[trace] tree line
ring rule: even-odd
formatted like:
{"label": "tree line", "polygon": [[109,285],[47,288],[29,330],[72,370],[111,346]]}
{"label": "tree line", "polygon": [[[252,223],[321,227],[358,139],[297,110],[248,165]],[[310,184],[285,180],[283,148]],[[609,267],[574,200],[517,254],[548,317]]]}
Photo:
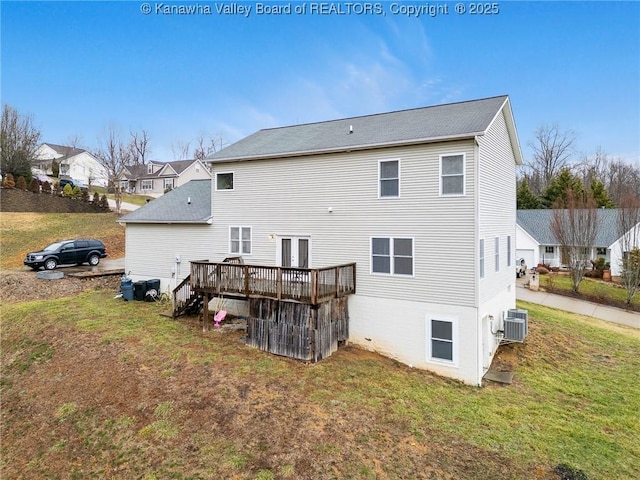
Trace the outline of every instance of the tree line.
{"label": "tree line", "polygon": [[640,197],[640,166],[631,164],[619,158],[615,158],[607,154],[602,148],[598,148],[595,153],[588,155],[580,155],[576,148],[576,134],[570,130],[563,131],[556,125],[538,127],[534,135],[534,139],[528,143],[534,153],[520,170],[517,187],[517,209],[532,209],[553,208],[557,203],[566,204],[567,200],[566,193],[570,189],[575,195],[592,195],[596,206],[600,208],[614,208],[623,203],[625,198],[632,196]]}

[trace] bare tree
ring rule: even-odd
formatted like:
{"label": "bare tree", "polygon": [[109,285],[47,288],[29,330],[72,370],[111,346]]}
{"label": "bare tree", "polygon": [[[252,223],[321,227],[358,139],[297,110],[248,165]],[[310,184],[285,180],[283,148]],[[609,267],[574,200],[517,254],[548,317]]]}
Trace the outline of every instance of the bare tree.
{"label": "bare tree", "polygon": [[215,142],[212,138],[206,139],[202,133],[196,140],[196,147],[193,155],[194,159],[203,161],[207,156],[217,151]]}
{"label": "bare tree", "polygon": [[564,255],[566,255],[574,292],[577,292],[584,275],[585,270],[589,262],[598,230],[598,212],[591,192],[587,191],[584,195],[577,195],[570,188],[567,192],[565,208],[555,208],[552,215],[551,227]]}
{"label": "bare tree", "polygon": [[171,145],[171,149],[175,160],[184,160],[189,158],[190,150],[190,142],[179,141]]}
{"label": "bare tree", "polygon": [[626,290],[627,294],[626,303],[630,304],[640,284],[640,197],[630,194],[623,198],[617,212],[617,232],[620,239],[619,243],[620,247],[620,262],[622,282]]}
{"label": "bare tree", "polygon": [[136,165],[145,164],[150,151],[149,144],[149,136],[147,130],[143,130],[140,132],[130,131],[131,141],[129,145],[131,152],[131,164]]}
{"label": "bare tree", "polygon": [[39,130],[33,124],[33,118],[29,115],[20,115],[17,110],[6,103],[3,107],[1,120],[0,147],[0,169],[3,175],[10,173],[16,178],[22,176],[26,179],[30,179],[32,162],[39,144],[41,135]]}
{"label": "bare tree", "polygon": [[562,132],[557,125],[549,126],[545,125],[538,128],[535,133],[535,141],[529,142],[529,146],[534,150],[533,158],[526,166],[528,170],[527,177],[528,182],[533,191],[537,195],[541,195],[548,187],[552,179],[564,168],[568,168],[570,159],[572,155],[576,136],[574,132],[570,130]]}
{"label": "bare tree", "polygon": [[129,144],[125,144],[122,140],[119,130],[112,124],[99,140],[99,145],[94,154],[105,168],[108,176],[108,185],[112,186],[114,190],[116,209],[116,213],[120,214],[122,193],[119,177],[123,168],[131,163],[131,150]]}
{"label": "bare tree", "polygon": [[613,202],[618,205],[629,195],[640,195],[640,168],[625,162],[619,158],[609,162],[606,175],[605,185]]}
{"label": "bare tree", "polygon": [[82,136],[81,136],[77,134],[73,134],[68,137],[66,141],[66,145],[71,148],[74,149],[82,148]]}

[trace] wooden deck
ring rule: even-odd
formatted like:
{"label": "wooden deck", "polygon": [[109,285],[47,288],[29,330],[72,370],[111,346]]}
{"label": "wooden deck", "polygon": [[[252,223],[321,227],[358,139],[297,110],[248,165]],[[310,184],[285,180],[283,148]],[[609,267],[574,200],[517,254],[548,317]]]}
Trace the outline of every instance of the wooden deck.
{"label": "wooden deck", "polygon": [[203,262],[191,262],[190,285],[191,290],[207,296],[219,296],[235,298],[268,298],[317,305],[328,300],[354,294],[356,290],[356,263],[314,269],[253,265],[233,263],[214,263],[202,261]]}

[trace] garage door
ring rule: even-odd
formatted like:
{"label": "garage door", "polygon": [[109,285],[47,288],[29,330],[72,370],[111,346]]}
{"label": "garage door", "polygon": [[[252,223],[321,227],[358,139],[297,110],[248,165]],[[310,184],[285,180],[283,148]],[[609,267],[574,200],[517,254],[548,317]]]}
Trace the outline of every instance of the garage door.
{"label": "garage door", "polygon": [[528,268],[531,268],[536,265],[534,265],[534,250],[532,249],[517,249],[516,252],[516,261],[517,261],[523,257]]}

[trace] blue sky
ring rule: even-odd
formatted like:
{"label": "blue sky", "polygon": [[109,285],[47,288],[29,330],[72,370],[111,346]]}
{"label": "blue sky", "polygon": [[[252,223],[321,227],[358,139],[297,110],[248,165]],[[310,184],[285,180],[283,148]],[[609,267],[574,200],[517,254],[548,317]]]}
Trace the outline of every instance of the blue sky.
{"label": "blue sky", "polygon": [[[115,125],[126,136],[130,130],[147,130],[150,135],[151,158],[164,161],[175,159],[171,146],[192,141],[200,135],[222,138],[226,145],[262,128],[326,120],[506,94],[510,96],[525,160],[531,156],[528,144],[541,124],[553,124],[577,134],[578,157],[598,149],[640,165],[640,2],[551,2],[499,1],[497,15],[456,14],[454,2],[427,2],[440,8],[439,15],[411,17],[395,12],[401,7],[426,5],[425,1],[357,3],[379,7],[381,14],[256,14],[256,2],[206,1],[150,1],[151,14],[142,14],[143,1],[79,2],[1,1],[1,98],[22,113],[32,115],[46,142],[65,144],[70,137],[79,136],[84,147],[92,148],[108,126]],[[164,15],[157,6],[194,6],[199,15]],[[217,13],[217,6],[252,6],[250,16]],[[308,10],[320,2],[291,2],[292,10],[303,5]],[[262,3],[285,6],[289,1]]]}

